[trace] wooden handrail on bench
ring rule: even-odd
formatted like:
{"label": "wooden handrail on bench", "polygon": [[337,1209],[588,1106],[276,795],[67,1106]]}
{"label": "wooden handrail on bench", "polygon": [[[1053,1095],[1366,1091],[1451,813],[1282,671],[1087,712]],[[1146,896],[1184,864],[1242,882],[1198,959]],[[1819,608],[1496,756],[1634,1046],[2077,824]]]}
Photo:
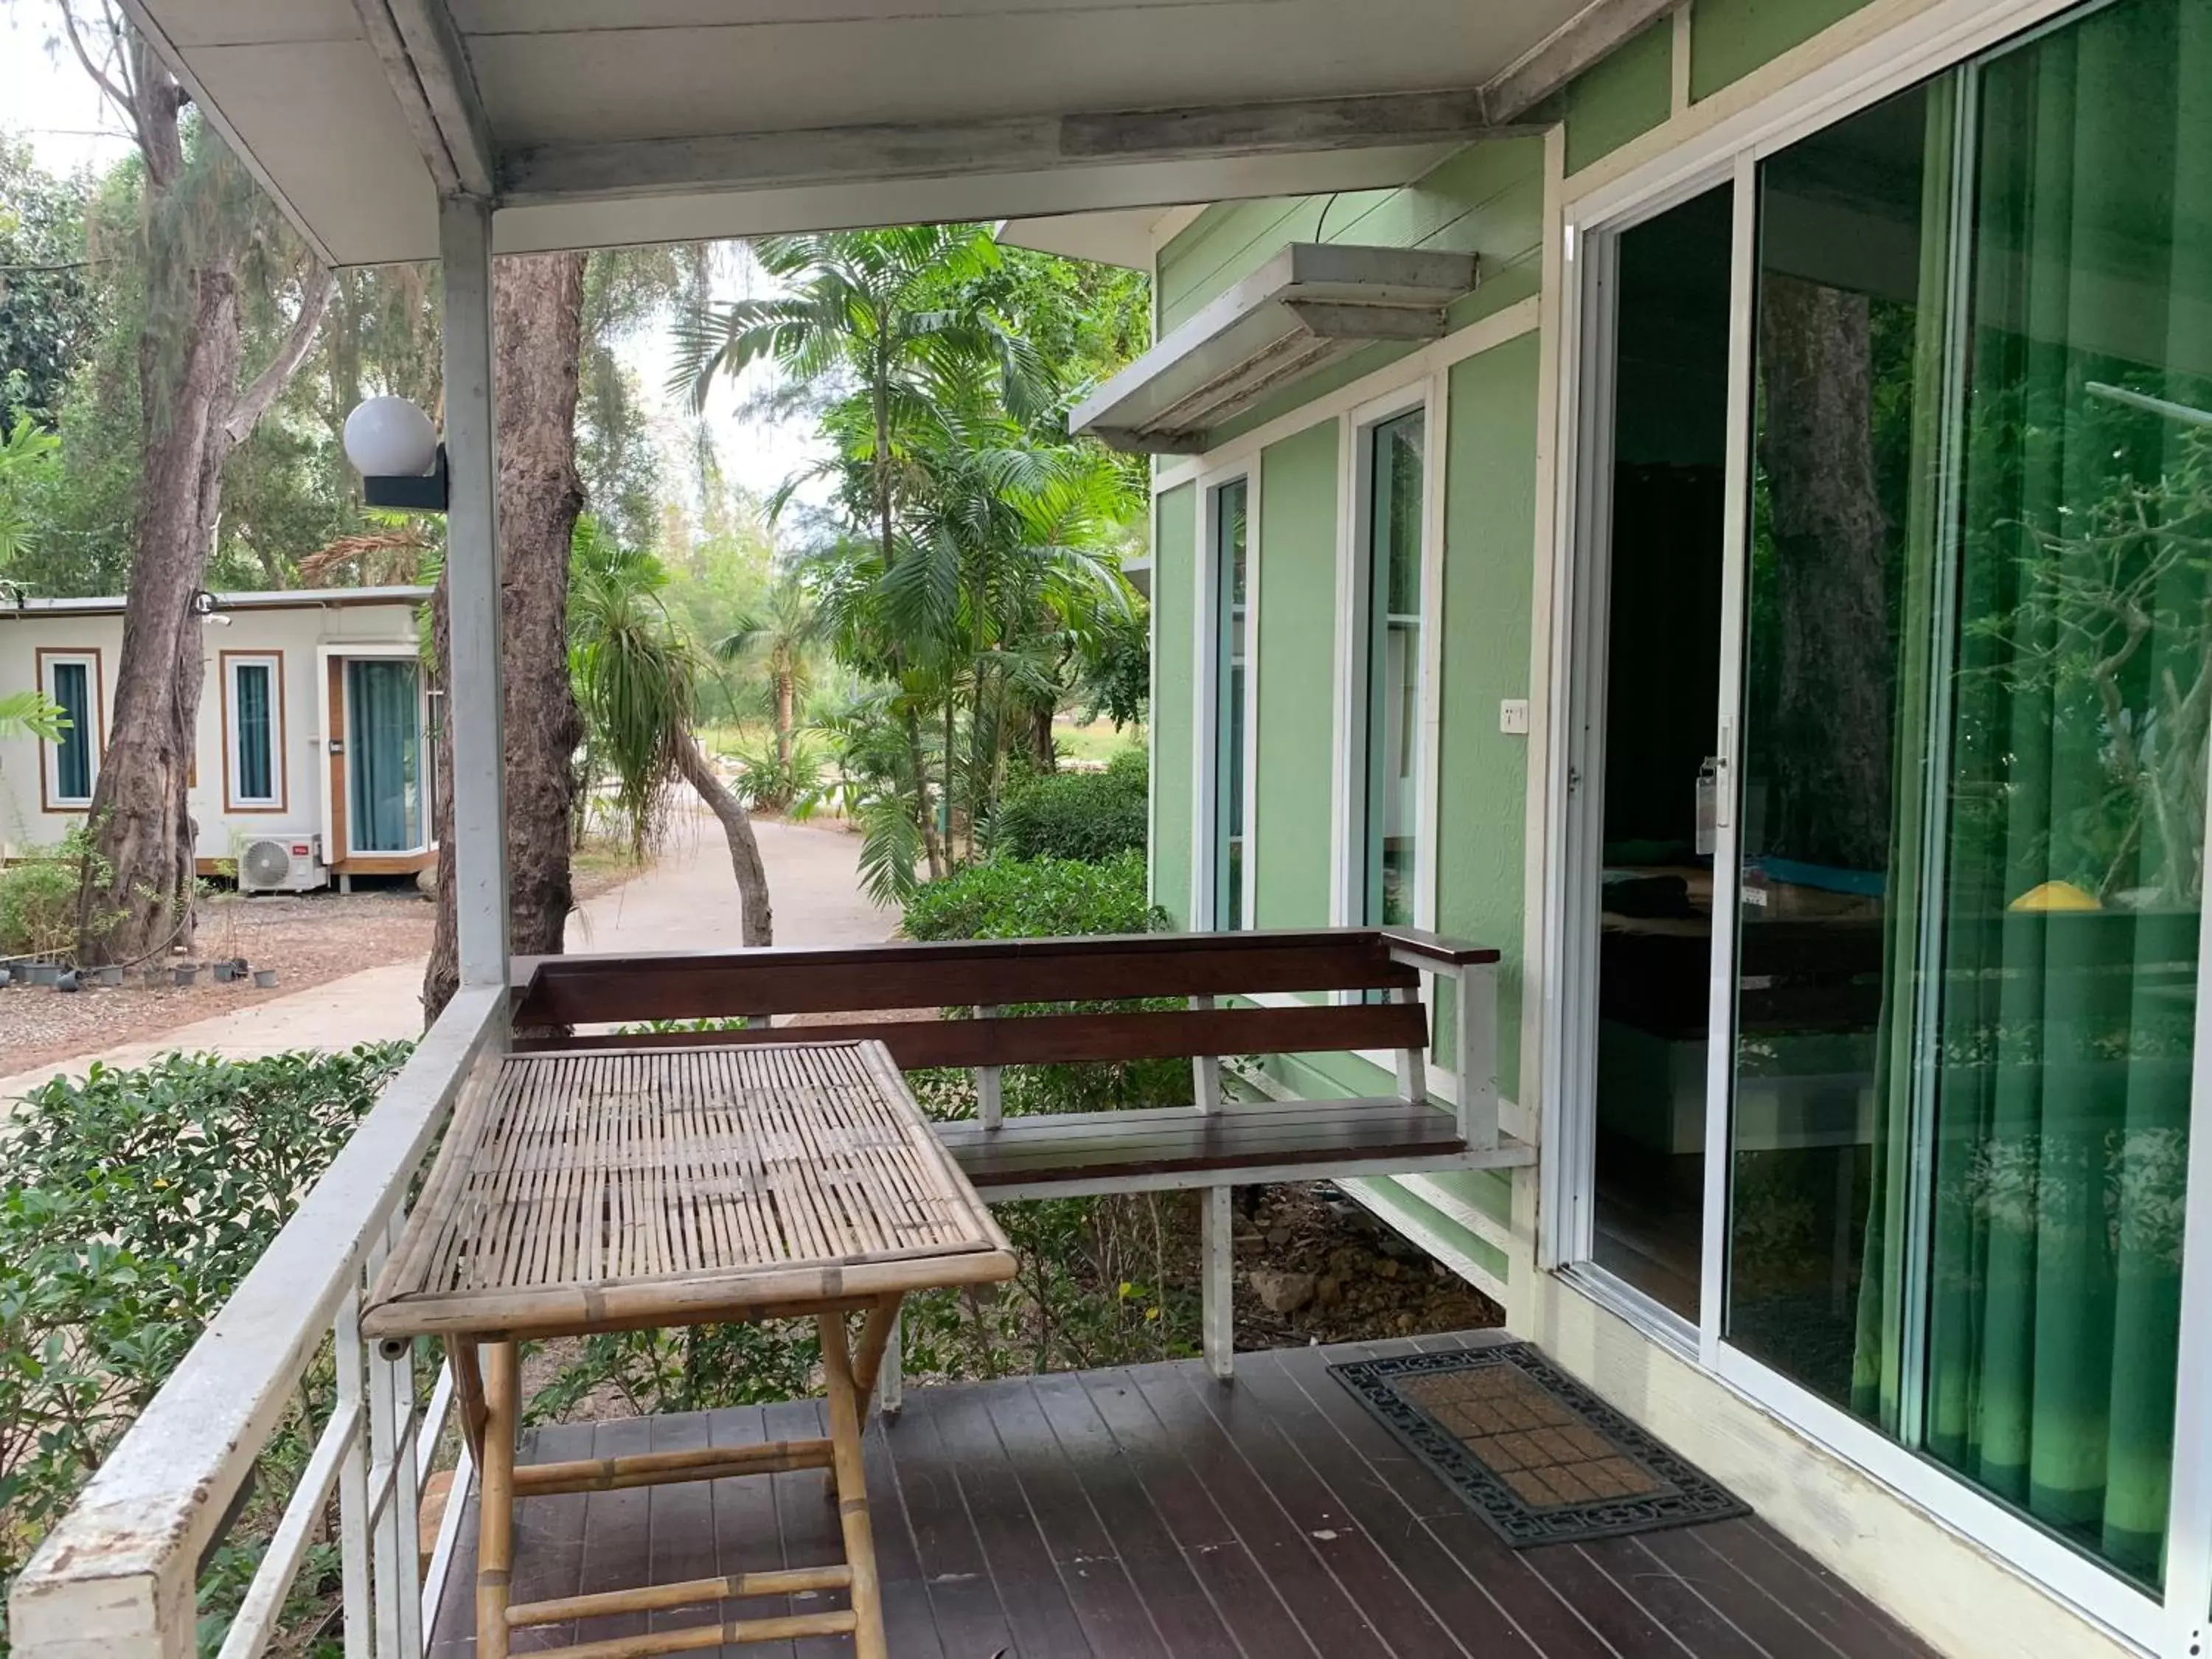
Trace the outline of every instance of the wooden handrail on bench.
{"label": "wooden handrail on bench", "polygon": [[[578,1050],[850,1040],[881,1041],[902,1068],[967,1067],[977,1073],[977,1119],[939,1126],[940,1139],[989,1200],[1179,1187],[1205,1188],[1206,1352],[1218,1375],[1230,1374],[1230,1189],[1232,1184],[1328,1175],[1379,1175],[1528,1162],[1528,1149],[1499,1142],[1494,973],[1499,952],[1419,930],[1364,928],[889,944],[851,948],[516,958],[514,1024],[518,1029],[746,1018],[764,1022],[743,1030],[605,1033],[517,1038],[517,1050]],[[1194,1107],[1002,1118],[999,1075],[1005,1066],[1172,1058],[1193,1060]],[[1222,1093],[1221,1056],[1393,1053],[1397,1092],[1382,1098],[1233,1102]],[[1435,1099],[1427,1073],[1432,1031],[1420,988],[1430,974],[1453,999],[1454,1103]],[[968,1018],[882,1018],[878,1015],[950,1007],[973,1010]],[[1284,1001],[1286,995],[1382,993],[1386,1000]],[[777,1015],[843,1015],[834,1024],[768,1024]],[[1097,1010],[1089,1005],[1170,1000],[1188,1006]],[[1021,1005],[1055,1011],[1008,1014]]]}

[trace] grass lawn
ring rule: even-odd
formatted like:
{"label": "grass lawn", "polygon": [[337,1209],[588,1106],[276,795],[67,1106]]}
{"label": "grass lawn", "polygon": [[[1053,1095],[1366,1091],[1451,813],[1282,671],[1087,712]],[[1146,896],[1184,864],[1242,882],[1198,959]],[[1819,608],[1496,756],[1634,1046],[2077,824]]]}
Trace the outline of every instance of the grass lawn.
{"label": "grass lawn", "polygon": [[1102,718],[1088,725],[1079,725],[1064,715],[1054,720],[1054,732],[1055,743],[1060,752],[1069,759],[1103,763],[1125,749],[1143,747],[1146,738],[1143,726],[1133,724],[1117,730],[1110,720]]}

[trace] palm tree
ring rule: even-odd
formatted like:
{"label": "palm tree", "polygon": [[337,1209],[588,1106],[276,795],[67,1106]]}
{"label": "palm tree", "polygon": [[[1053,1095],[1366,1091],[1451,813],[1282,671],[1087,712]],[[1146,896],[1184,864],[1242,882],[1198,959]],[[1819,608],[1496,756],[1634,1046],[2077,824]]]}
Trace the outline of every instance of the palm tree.
{"label": "palm tree", "polygon": [[[969,299],[974,280],[997,264],[999,250],[988,234],[975,227],[916,226],[889,229],[766,237],[752,243],[754,256],[787,287],[782,295],[696,309],[677,329],[677,368],[671,382],[702,410],[717,375],[737,375],[756,360],[771,359],[795,379],[815,384],[847,383],[854,387],[862,429],[848,434],[837,466],[853,469],[862,483],[883,570],[890,571],[900,557],[896,512],[912,434],[933,421],[932,390],[948,371],[963,363],[990,362],[998,368],[1008,405],[1025,416],[1033,410],[1043,378],[1030,348]],[[916,800],[917,818],[933,876],[945,874],[946,862],[925,782]],[[919,715],[909,708],[902,717],[912,770],[923,775]],[[908,653],[905,641],[891,641],[890,653],[902,672]]]}
{"label": "palm tree", "polygon": [[764,867],[747,813],[710,764],[694,733],[700,657],[669,616],[661,597],[667,573],[650,553],[620,547],[586,516],[578,520],[574,544],[568,611],[570,673],[587,724],[592,751],[613,775],[617,800],[629,823],[634,851],[641,855],[662,823],[678,780],[690,783],[717,817],[726,836],[743,906],[742,943],[748,947],[772,944],[772,915]]}
{"label": "palm tree", "polygon": [[773,693],[778,765],[787,777],[792,772],[797,710],[811,686],[817,653],[827,636],[825,621],[809,589],[797,575],[789,574],[769,588],[762,613],[741,619],[731,633],[713,646],[714,655],[723,663],[752,668],[763,674]]}

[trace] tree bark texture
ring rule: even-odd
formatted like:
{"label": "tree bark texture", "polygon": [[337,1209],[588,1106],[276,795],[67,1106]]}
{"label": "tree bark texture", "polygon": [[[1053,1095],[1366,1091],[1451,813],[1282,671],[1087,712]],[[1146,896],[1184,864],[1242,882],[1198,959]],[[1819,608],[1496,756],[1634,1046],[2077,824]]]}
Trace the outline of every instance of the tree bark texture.
{"label": "tree bark texture", "polygon": [[[573,901],[570,862],[572,816],[580,787],[574,758],[585,733],[568,672],[567,617],[571,539],[584,497],[575,459],[575,418],[579,395],[585,255],[562,253],[505,258],[495,264],[494,310],[498,516],[501,566],[507,848],[512,950],[521,954],[559,954]],[[458,985],[458,945],[453,883],[440,880],[436,932],[424,981],[425,1022],[434,1019]],[[442,580],[434,610],[434,641],[442,679],[450,682],[447,618]],[[440,791],[436,827],[441,846],[451,845],[451,787]],[[453,778],[449,720],[439,734],[440,776]]]}
{"label": "tree bark texture", "polygon": [[678,769],[719,820],[726,839],[742,903],[741,944],[747,948],[773,944],[772,909],[765,869],[750,819],[742,804],[723,782],[692,734],[687,731],[676,735]]}
{"label": "tree bark texture", "polygon": [[1861,871],[1886,867],[1890,830],[1892,678],[1884,584],[1887,526],[1879,500],[1872,441],[1872,342],[1869,303],[1865,296],[1771,273],[1761,297],[1761,355],[1765,416],[1759,452],[1771,488],[1778,694],[1765,750],[1774,787],[1767,838],[1774,852]]}

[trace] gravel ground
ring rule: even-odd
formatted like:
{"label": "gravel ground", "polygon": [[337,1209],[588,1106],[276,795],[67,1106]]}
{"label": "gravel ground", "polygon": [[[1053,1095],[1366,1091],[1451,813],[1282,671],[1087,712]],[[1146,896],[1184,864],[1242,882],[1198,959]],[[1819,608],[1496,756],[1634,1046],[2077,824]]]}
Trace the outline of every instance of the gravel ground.
{"label": "gravel ground", "polygon": [[196,949],[187,960],[204,962],[241,955],[255,968],[274,968],[279,975],[276,988],[260,991],[248,982],[216,983],[204,971],[191,988],[88,989],[72,994],[15,985],[0,992],[0,1073],[23,1070],[123,1042],[153,1037],[166,1030],[328,981],[361,969],[428,955],[435,917],[432,904],[411,890],[389,892],[249,896],[223,893],[204,901]]}

